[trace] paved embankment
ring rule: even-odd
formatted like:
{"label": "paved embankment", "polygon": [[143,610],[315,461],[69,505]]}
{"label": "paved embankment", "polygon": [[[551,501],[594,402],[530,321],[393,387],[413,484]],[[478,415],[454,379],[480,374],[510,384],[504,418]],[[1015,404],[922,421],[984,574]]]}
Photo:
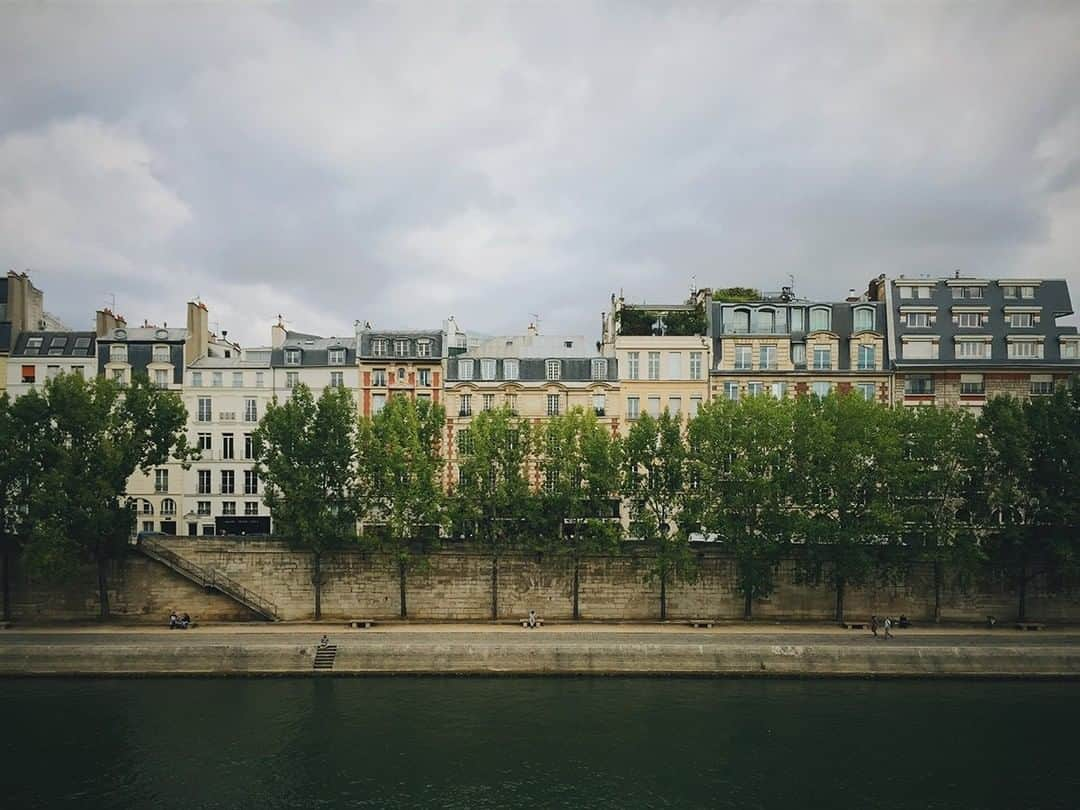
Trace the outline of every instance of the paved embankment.
{"label": "paved embankment", "polygon": [[320,634],[328,633],[337,649],[332,674],[553,674],[858,677],[1080,677],[1080,632],[1053,630],[1035,633],[1001,629],[990,632],[947,630],[902,631],[889,641],[861,632],[823,628],[765,628],[742,626],[696,630],[670,625],[612,626],[569,625],[533,630],[491,625],[453,626],[394,625],[366,630],[345,630],[339,625],[218,626],[179,631],[116,628],[13,630],[0,632],[0,675],[263,675],[310,674]]}

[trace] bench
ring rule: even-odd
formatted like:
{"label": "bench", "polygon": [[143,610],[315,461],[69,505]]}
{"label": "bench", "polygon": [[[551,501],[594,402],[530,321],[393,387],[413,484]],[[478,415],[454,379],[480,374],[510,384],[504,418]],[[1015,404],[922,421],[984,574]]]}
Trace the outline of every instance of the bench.
{"label": "bench", "polygon": [[372,627],[375,623],[374,620],[368,619],[356,619],[348,621],[347,626],[353,629],[364,629]]}
{"label": "bench", "polygon": [[[524,618],[520,620],[521,627],[528,629],[530,627],[528,618]],[[535,620],[535,627],[543,627],[544,622],[542,618],[537,617]]]}
{"label": "bench", "polygon": [[867,629],[869,623],[857,621],[851,622],[844,622],[840,625],[843,627],[850,630],[862,630]]}
{"label": "bench", "polygon": [[1015,624],[1017,630],[1027,630],[1036,631],[1045,629],[1045,624],[1037,622],[1017,621]]}
{"label": "bench", "polygon": [[688,622],[690,626],[696,628],[712,628],[714,623],[713,619],[692,619]]}

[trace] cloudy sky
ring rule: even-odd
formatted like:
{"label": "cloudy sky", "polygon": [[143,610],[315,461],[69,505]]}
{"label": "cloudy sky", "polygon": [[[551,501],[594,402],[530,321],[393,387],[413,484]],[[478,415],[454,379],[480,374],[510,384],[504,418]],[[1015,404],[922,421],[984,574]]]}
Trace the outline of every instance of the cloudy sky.
{"label": "cloudy sky", "polygon": [[488,333],[520,332],[536,312],[543,331],[598,335],[599,318],[614,290],[633,300],[679,300],[692,284],[779,287],[793,274],[798,292],[809,297],[840,297],[878,273],[1065,276],[1080,296],[1080,3],[1055,3],[587,3],[468,3],[113,5],[69,7],[5,4],[0,9],[0,257],[4,268],[29,269],[50,310],[78,329],[112,296],[130,322],[182,323],[185,300],[199,295],[218,324],[244,343],[265,343],[277,312],[302,331],[347,335],[357,317],[384,326],[426,327],[453,313],[464,327]]}

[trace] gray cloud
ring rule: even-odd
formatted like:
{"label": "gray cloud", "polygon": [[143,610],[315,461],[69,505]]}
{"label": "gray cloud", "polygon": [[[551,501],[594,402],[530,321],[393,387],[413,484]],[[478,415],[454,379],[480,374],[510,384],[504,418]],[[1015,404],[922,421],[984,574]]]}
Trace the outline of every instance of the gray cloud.
{"label": "gray cloud", "polygon": [[0,259],[7,268],[30,268],[52,311],[80,326],[111,292],[131,320],[181,321],[183,300],[198,294],[211,306],[212,319],[246,342],[265,342],[272,318],[280,311],[300,330],[346,332],[356,317],[402,327],[436,324],[448,313],[478,332],[518,331],[538,311],[545,331],[595,335],[610,293],[622,289],[630,299],[677,300],[691,284],[780,286],[791,275],[806,296],[840,296],[878,273],[978,273],[1067,277],[1080,296],[1080,173],[1077,169],[1080,138],[1080,8],[1066,3],[981,4],[474,4],[438,10],[429,4],[261,6],[4,6],[0,11]]}

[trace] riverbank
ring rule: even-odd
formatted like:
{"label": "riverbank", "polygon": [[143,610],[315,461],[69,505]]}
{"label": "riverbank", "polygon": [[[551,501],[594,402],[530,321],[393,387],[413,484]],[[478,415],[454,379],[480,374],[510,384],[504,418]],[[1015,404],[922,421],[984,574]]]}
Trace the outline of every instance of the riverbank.
{"label": "riverbank", "polygon": [[[359,631],[326,624],[264,624],[207,626],[185,631],[125,626],[96,627],[18,628],[0,632],[0,676],[353,675],[423,674],[488,675],[675,675],[714,677],[1062,678],[1080,678],[1080,630],[1070,629],[1024,632],[1009,629],[935,628],[898,630],[894,639],[875,638],[868,632],[816,625],[737,625],[694,630],[684,625],[553,625],[534,631],[506,625],[444,625],[392,624]],[[313,664],[320,637],[326,633],[335,649],[331,667],[315,671]]]}

